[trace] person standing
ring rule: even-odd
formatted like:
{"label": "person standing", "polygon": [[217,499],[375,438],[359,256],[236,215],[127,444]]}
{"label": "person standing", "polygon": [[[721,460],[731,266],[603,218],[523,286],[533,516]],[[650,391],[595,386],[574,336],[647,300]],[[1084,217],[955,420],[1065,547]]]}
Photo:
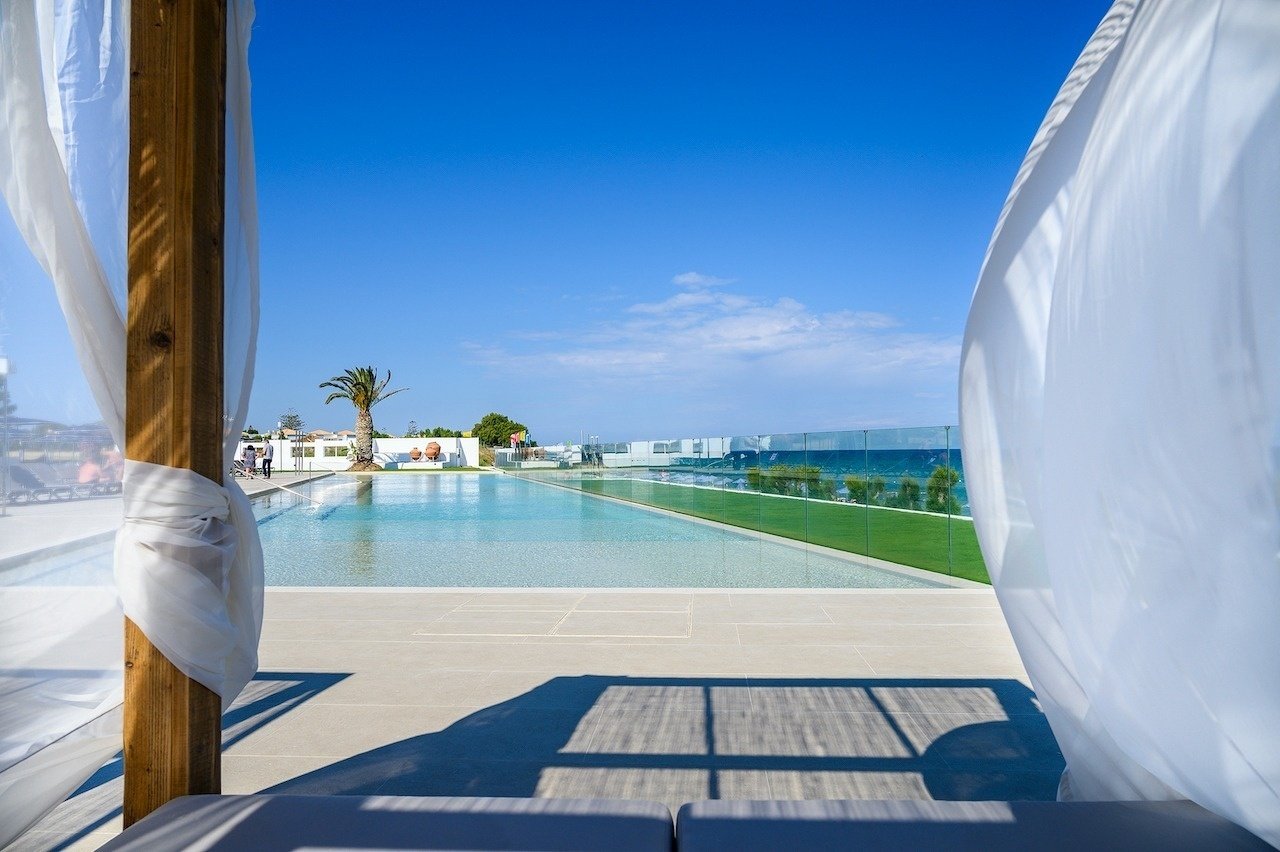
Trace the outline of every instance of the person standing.
{"label": "person standing", "polygon": [[242,455],[242,462],[247,475],[252,476],[256,474],[256,449],[251,445],[246,445],[243,450]]}
{"label": "person standing", "polygon": [[265,479],[270,479],[272,474],[272,465],[274,452],[274,448],[272,442],[268,441],[264,444],[262,459],[262,473]]}

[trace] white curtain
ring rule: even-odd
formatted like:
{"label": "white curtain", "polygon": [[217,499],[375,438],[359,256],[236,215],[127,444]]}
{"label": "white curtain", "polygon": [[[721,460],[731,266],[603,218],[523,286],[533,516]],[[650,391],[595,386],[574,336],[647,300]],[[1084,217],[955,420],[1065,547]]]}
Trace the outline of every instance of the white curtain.
{"label": "white curtain", "polygon": [[[184,673],[217,691],[227,706],[255,671],[262,602],[262,557],[252,513],[237,484],[213,482],[185,471],[129,461],[125,474],[124,521],[115,545],[115,585],[97,573],[70,581],[35,553],[27,565],[0,575],[0,717],[0,845],[4,845],[83,781],[120,746],[121,607]],[[4,0],[0,5],[0,189],[23,239],[55,288],[78,358],[104,422],[123,448],[125,368],[125,246],[128,140],[128,0]],[[228,21],[227,120],[225,446],[227,465],[245,419],[254,361],[258,317],[257,230],[247,51],[254,11],[251,0],[231,0]]]}
{"label": "white curtain", "polygon": [[1280,4],[1272,0],[1227,0],[1194,3],[1122,0],[1114,5],[1081,55],[1035,138],[997,224],[971,308],[962,358],[960,396],[963,447],[976,527],[997,594],[1042,705],[1067,758],[1062,798],[1141,799],[1188,797],[1280,845],[1280,616],[1280,480],[1277,475],[1280,415]]}

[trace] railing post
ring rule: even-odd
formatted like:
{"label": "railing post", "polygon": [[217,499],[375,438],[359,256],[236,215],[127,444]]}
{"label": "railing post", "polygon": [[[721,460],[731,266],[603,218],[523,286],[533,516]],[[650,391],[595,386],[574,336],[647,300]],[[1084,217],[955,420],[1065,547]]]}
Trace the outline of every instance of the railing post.
{"label": "railing post", "polygon": [[[223,480],[223,253],[225,134],[226,0],[132,0],[129,175],[126,453],[131,459],[190,469],[218,482]],[[127,827],[173,797],[220,791],[220,698],[184,675],[150,643],[135,624],[125,621],[124,771],[124,822]]]}

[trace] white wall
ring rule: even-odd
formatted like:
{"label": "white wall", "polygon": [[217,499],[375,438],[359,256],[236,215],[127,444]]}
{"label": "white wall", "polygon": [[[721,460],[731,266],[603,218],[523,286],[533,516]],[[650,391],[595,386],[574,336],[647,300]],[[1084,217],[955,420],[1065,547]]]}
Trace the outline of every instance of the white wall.
{"label": "white wall", "polygon": [[[433,440],[441,446],[441,457],[449,467],[479,466],[479,440],[475,438],[392,438],[388,439],[373,439],[374,461],[384,466],[408,460],[408,454],[414,446],[424,451],[427,444]],[[274,440],[270,442],[274,447],[273,471],[296,471],[293,449],[298,448],[314,454],[296,460],[301,470],[345,470],[351,465],[351,457],[343,455],[330,455],[326,453],[350,446],[351,442],[345,439],[291,443],[287,440]],[[257,448],[263,447],[266,441],[240,442],[235,457],[239,459],[246,442]]]}
{"label": "white wall", "polygon": [[447,466],[479,466],[479,440],[475,438],[391,438],[389,439],[374,439],[374,449],[375,461],[382,465],[390,462],[407,460],[408,453],[415,447],[424,451],[428,443],[435,442],[440,445],[442,458],[446,458]]}

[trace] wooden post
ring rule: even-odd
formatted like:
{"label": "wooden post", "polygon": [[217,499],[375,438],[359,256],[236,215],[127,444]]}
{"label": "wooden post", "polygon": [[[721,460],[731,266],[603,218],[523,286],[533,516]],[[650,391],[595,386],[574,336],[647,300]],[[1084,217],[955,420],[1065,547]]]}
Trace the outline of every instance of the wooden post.
{"label": "wooden post", "polygon": [[[126,455],[132,459],[191,469],[219,483],[223,477],[223,251],[225,140],[226,0],[132,0],[129,173]],[[125,621],[124,768],[124,824],[128,826],[177,795],[220,792],[220,698],[210,690],[186,677],[148,641],[136,624]]]}

